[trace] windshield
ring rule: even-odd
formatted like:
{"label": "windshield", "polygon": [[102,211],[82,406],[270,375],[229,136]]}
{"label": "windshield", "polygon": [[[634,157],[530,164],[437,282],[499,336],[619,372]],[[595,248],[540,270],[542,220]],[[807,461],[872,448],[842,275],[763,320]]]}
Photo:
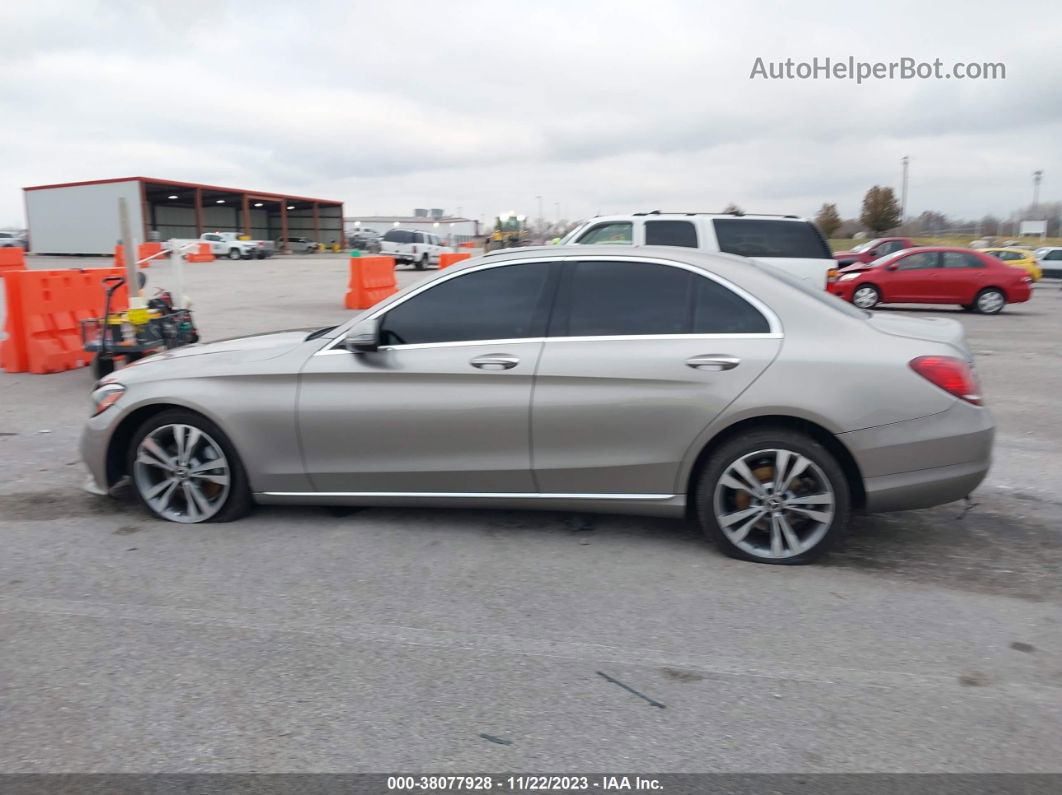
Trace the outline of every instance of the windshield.
{"label": "windshield", "polygon": [[872,316],[870,312],[859,308],[824,290],[815,288],[805,280],[797,277],[790,273],[776,266],[757,260],[753,260],[752,265],[782,281],[834,310],[856,318],[865,319]]}
{"label": "windshield", "polygon": [[869,262],[865,267],[869,268],[873,267],[877,267],[887,262],[897,258],[897,254],[902,253],[909,253],[906,251],[902,252],[893,252],[877,258]]}
{"label": "windshield", "polygon": [[881,239],[874,239],[851,249],[852,252],[857,253],[861,253],[869,250],[875,247],[879,243]]}

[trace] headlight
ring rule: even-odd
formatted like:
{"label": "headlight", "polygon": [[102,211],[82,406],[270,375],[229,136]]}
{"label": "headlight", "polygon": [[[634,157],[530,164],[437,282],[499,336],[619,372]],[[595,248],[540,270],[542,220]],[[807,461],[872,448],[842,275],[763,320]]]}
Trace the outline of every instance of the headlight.
{"label": "headlight", "polygon": [[93,416],[98,415],[116,403],[122,396],[127,389],[122,385],[115,383],[109,383],[101,386],[92,392],[92,400],[94,408]]}
{"label": "headlight", "polygon": [[854,273],[850,273],[848,274],[842,274],[838,279],[839,282],[842,282],[852,280],[857,278],[862,274]]}

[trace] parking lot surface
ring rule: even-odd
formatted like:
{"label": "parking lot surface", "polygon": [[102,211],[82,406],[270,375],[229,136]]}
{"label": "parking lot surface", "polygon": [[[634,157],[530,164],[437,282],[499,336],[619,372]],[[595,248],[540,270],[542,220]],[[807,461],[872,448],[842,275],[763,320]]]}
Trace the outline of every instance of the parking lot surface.
{"label": "parking lot surface", "polygon": [[[1062,738],[1062,289],[1044,281],[1030,302],[986,318],[947,307],[881,309],[958,318],[966,327],[998,433],[994,469],[971,501],[920,511],[857,518],[846,544],[820,564],[790,569],[724,559],[690,525],[670,520],[525,512],[373,509],[342,514],[319,508],[263,508],[234,524],[182,526],[154,520],[132,503],[84,494],[76,440],[89,410],[90,370],[50,375],[0,374],[0,772],[320,771],[527,771],[783,772],[874,771],[1056,772]],[[331,325],[345,320],[346,257],[320,255],[189,265],[186,280],[205,340],[283,328]],[[151,267],[148,286],[168,286],[169,265]],[[34,258],[33,267],[68,267],[71,260]],[[402,269],[400,285],[424,275]]]}

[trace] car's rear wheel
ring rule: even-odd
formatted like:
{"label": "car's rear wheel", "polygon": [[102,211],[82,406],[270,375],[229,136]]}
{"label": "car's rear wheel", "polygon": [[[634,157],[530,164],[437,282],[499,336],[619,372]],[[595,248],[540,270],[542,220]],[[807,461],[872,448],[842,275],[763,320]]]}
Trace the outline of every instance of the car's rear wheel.
{"label": "car's rear wheel", "polygon": [[214,423],[196,413],[178,409],[165,411],[147,420],[133,436],[128,453],[128,469],[139,501],[158,518],[181,523],[222,522],[234,520],[247,512],[251,505],[251,496],[245,471],[231,442]]}
{"label": "car's rear wheel", "polygon": [[850,506],[849,485],[835,457],[823,445],[806,435],[785,429],[765,428],[730,440],[713,452],[702,470],[695,493],[698,517],[704,531],[729,556],[749,561],[788,565],[808,563],[823,554],[847,528]]}
{"label": "car's rear wheel", "polygon": [[238,248],[231,248],[228,253],[228,258],[231,260],[237,260],[241,259],[242,255]]}
{"label": "car's rear wheel", "polygon": [[880,291],[874,285],[864,285],[857,287],[853,292],[851,302],[856,306],[863,309],[872,309],[880,303],[881,297]]}
{"label": "car's rear wheel", "polygon": [[426,253],[423,257],[415,262],[415,270],[423,270],[428,267],[429,258]]}
{"label": "car's rear wheel", "polygon": [[978,313],[985,314],[996,314],[1002,311],[1006,304],[1006,300],[1004,294],[998,288],[986,288],[977,295],[974,305]]}

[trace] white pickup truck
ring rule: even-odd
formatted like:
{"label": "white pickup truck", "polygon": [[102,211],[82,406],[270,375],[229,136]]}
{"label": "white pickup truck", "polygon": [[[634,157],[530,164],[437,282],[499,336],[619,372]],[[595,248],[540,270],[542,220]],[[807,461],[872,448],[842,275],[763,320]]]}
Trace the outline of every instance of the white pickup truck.
{"label": "white pickup truck", "polygon": [[442,252],[450,250],[443,246],[436,235],[420,231],[395,228],[386,232],[380,242],[380,254],[393,256],[397,264],[411,264],[419,271],[431,265],[437,266]]}
{"label": "white pickup truck", "polygon": [[[211,247],[211,253],[216,257],[226,257],[230,259],[262,259],[271,256],[275,253],[275,245],[273,241],[240,239],[240,234],[233,232],[212,232],[202,234],[198,240],[202,242],[208,242]],[[178,241],[182,243],[191,241]]]}

